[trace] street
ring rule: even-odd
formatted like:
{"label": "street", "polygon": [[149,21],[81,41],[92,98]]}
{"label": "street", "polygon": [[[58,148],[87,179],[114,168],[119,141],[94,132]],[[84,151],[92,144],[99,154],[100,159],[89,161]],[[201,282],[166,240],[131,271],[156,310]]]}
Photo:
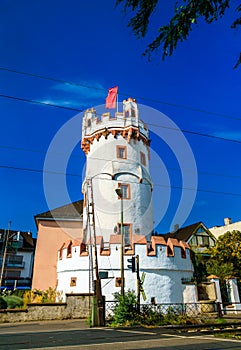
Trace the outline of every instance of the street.
{"label": "street", "polygon": [[102,349],[163,349],[172,350],[176,349],[185,350],[213,349],[217,350],[228,349],[241,349],[241,341],[214,338],[213,336],[202,335],[199,333],[179,333],[174,330],[170,330],[159,328],[120,328],[116,329],[110,328],[89,328],[85,321],[79,320],[65,320],[61,321],[35,322],[29,323],[7,324],[1,324],[0,329],[0,350],[8,349],[15,350],[35,349],[48,350],[54,349],[65,350],[79,349],[83,350]]}

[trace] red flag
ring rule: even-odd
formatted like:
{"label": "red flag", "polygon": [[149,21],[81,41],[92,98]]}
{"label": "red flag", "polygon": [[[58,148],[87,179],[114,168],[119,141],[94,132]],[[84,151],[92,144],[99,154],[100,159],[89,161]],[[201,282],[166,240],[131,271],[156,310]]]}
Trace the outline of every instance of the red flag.
{"label": "red flag", "polygon": [[108,89],[108,95],[106,99],[106,109],[112,109],[116,108],[116,103],[118,88],[118,86],[115,86],[115,87]]}

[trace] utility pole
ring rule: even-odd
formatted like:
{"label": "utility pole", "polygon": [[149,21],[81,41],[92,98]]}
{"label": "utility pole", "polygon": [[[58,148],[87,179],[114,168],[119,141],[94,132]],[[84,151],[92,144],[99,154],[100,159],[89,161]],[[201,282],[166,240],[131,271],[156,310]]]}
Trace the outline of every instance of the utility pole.
{"label": "utility pole", "polygon": [[9,238],[11,222],[10,220],[8,224],[8,229],[6,233],[4,248],[2,262],[0,277],[0,292],[1,290],[3,277],[5,264],[7,254],[7,250]]}
{"label": "utility pole", "polygon": [[[88,184],[90,188],[90,197],[91,199],[90,204],[88,201],[88,206],[90,205],[92,209],[91,211],[92,217],[93,236],[94,244],[94,266],[95,270],[94,291],[94,297],[93,308],[94,314],[92,318],[92,321],[93,325],[98,326],[104,326],[104,313],[103,300],[101,286],[101,281],[99,277],[98,260],[97,252],[96,237],[95,222],[94,203],[92,179],[89,179]],[[92,244],[92,237],[90,237],[90,241]]]}

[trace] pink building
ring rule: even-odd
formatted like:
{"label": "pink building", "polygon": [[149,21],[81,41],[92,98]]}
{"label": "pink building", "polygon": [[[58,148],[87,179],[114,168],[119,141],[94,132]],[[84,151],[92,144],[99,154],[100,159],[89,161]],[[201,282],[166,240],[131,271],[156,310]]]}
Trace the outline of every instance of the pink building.
{"label": "pink building", "polygon": [[58,251],[66,240],[82,239],[82,223],[83,201],[80,200],[73,203],[59,207],[53,210],[42,213],[35,216],[35,221],[37,226],[38,232],[33,273],[32,289],[46,290],[50,287],[55,288],[57,285],[57,275],[56,271],[58,255]]}

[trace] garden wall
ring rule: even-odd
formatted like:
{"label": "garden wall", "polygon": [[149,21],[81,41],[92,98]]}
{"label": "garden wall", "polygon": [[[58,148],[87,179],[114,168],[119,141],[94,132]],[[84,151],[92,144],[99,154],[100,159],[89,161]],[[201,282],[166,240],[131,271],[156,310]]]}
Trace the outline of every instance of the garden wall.
{"label": "garden wall", "polygon": [[0,323],[6,323],[35,321],[50,320],[73,319],[78,319],[85,318],[89,317],[92,303],[93,294],[66,294],[66,303],[34,303],[28,304],[26,309],[8,309],[0,310]]}

